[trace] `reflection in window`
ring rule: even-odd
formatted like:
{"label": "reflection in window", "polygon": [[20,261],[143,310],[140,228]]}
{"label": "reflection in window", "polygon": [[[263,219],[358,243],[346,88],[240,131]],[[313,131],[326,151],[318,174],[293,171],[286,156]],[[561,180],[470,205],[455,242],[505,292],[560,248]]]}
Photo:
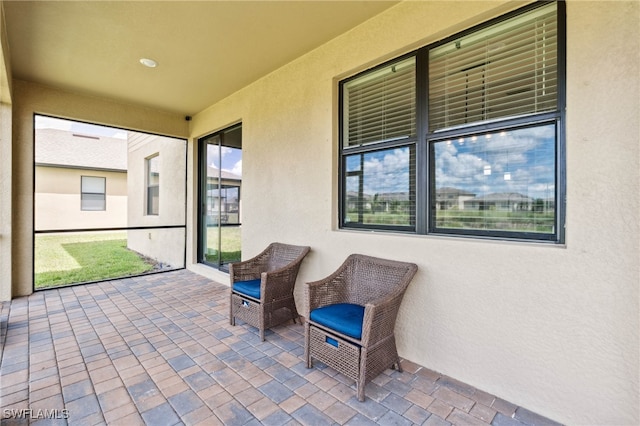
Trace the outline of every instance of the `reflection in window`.
{"label": "reflection in window", "polygon": [[484,230],[553,234],[555,219],[555,133],[555,124],[548,124],[543,126],[481,134],[440,141],[433,144],[435,164],[435,201],[435,227],[439,229]]}
{"label": "reflection in window", "polygon": [[106,177],[81,176],[81,211],[102,211],[106,210]]}
{"label": "reflection in window", "polygon": [[402,147],[350,155],[345,157],[346,185],[343,202],[344,208],[344,222],[354,224],[379,225],[410,226],[414,223],[415,209],[415,201],[413,184],[414,180],[410,177],[415,154],[413,147]]}
{"label": "reflection in window", "polygon": [[341,190],[339,202],[340,227],[436,234],[564,242],[564,132],[562,123],[565,70],[564,2],[535,2],[508,16],[501,17],[419,49],[410,54],[343,80],[339,83],[340,111],[339,177]]}
{"label": "reflection in window", "polygon": [[147,206],[146,215],[159,215],[159,155],[154,156],[146,159],[147,181]]}

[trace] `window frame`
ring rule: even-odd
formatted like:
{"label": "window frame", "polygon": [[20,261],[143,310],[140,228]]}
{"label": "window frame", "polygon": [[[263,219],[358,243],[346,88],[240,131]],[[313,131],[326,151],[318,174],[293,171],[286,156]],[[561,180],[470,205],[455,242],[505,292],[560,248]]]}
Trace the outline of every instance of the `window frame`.
{"label": "window frame", "polygon": [[[431,235],[561,244],[565,242],[566,181],[565,126],[566,86],[566,8],[564,2],[556,1],[557,46],[557,105],[554,111],[500,118],[447,128],[430,132],[428,112],[429,86],[429,51],[433,49],[475,32],[494,26],[502,22],[547,5],[552,2],[535,2],[491,20],[479,24],[349,77],[338,82],[338,216],[338,228],[343,229],[398,232],[422,235]],[[448,138],[467,136],[475,134],[540,126],[551,123],[555,124],[555,186],[554,233],[437,228],[435,221],[436,202],[434,144]],[[344,86],[348,82],[413,56],[415,57],[416,77],[416,138],[403,139],[399,141],[385,141],[345,147],[344,136],[346,132]],[[347,184],[346,158],[351,154],[372,152],[393,147],[410,145],[415,147],[415,161],[412,166],[414,182],[409,184],[415,191],[414,197],[415,221],[411,226],[373,225],[345,221]]]}
{"label": "window frame", "polygon": [[[157,184],[153,185],[151,183],[151,161],[156,160],[159,162],[160,153],[156,153],[145,158],[145,216],[159,216],[160,177],[160,173],[158,170],[158,180]],[[153,188],[157,188],[157,202],[156,211],[153,210],[152,198],[150,195],[150,190]],[[160,166],[158,162],[158,167]]]}
{"label": "window frame", "polygon": [[[81,183],[80,194],[81,204],[80,202],[81,211],[106,211],[107,207],[106,203],[107,199],[106,195],[107,191],[106,184],[107,184],[105,176],[99,176],[81,175]],[[83,191],[84,178],[102,179],[103,181],[104,192],[99,193],[97,192],[89,192]],[[100,195],[104,198],[102,199],[103,203],[102,208],[96,209],[85,208],[83,204],[85,194],[90,195]]]}

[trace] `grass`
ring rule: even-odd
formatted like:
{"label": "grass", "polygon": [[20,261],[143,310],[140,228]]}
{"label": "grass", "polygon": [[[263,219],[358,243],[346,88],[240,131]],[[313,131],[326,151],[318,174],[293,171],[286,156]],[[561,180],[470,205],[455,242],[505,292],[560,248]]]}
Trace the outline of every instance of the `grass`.
{"label": "grass", "polygon": [[[237,226],[222,226],[220,235],[222,240],[221,249],[221,259],[223,264],[241,260],[241,227]],[[211,227],[207,229],[207,240],[209,243],[210,253],[205,255],[206,260],[214,264],[218,264],[218,254],[217,250],[218,234],[218,227]]]}
{"label": "grass", "polygon": [[445,228],[471,229],[488,230],[502,230],[526,232],[531,232],[552,233],[554,226],[554,212],[513,211],[506,211],[488,210],[480,211],[451,209],[453,210],[438,210],[436,213],[436,222],[438,227]]}
{"label": "grass", "polygon": [[[554,228],[554,212],[545,213],[528,211],[505,211],[487,210],[483,211],[471,210],[453,210],[436,210],[436,225],[440,228],[448,228],[478,230],[502,230],[526,232],[533,232],[552,233]],[[362,224],[410,225],[410,216],[405,213],[364,213]],[[358,214],[350,211],[347,219],[352,222],[358,222]]]}
{"label": "grass", "polygon": [[116,233],[93,233],[37,235],[35,245],[35,288],[38,289],[115,278],[144,273],[152,270],[154,266],[137,253],[128,249],[125,231]]}

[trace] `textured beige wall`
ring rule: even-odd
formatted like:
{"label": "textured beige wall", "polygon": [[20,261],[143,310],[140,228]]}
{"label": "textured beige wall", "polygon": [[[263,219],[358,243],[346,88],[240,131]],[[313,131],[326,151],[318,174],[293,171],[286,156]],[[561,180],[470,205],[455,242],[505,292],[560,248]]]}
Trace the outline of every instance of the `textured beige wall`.
{"label": "textured beige wall", "polygon": [[[121,227],[127,226],[127,174],[122,172],[114,172],[53,167],[36,167],[35,196],[35,230],[70,229]],[[106,209],[102,211],[81,211],[81,176],[106,177]]]}
{"label": "textured beige wall", "polygon": [[12,202],[11,198],[12,168],[11,160],[12,152],[12,128],[11,124],[12,110],[11,105],[6,103],[0,102],[0,301],[11,300],[12,264]]}
{"label": "textured beige wall", "polygon": [[11,296],[12,252],[12,208],[11,195],[12,173],[12,111],[11,76],[9,70],[9,57],[4,15],[4,5],[0,1],[0,301],[10,300]]}
{"label": "textured beige wall", "polygon": [[[13,235],[11,251],[13,259],[13,266],[10,297],[30,294],[32,290],[33,272],[33,186],[34,166],[33,117],[35,113],[60,117],[135,130],[184,138],[188,135],[188,126],[183,117],[179,115],[121,103],[95,97],[80,95],[36,84],[13,79],[13,170],[11,187],[13,208]],[[3,282],[2,293],[6,292],[7,283]]]}
{"label": "textured beige wall", "polygon": [[[303,264],[296,292],[301,303],[301,283],[328,275],[351,253],[355,252],[416,262],[420,268],[404,299],[397,325],[399,353],[405,358],[473,385],[556,420],[572,424],[638,424],[639,300],[639,127],[639,2],[569,2],[567,6],[567,196],[568,200],[566,246],[337,230],[335,226],[337,190],[336,80],[424,44],[435,41],[517,6],[512,3],[482,2],[424,2],[404,2],[194,116],[192,127],[193,138],[243,120],[243,254],[249,258],[273,240],[311,245],[312,251]],[[194,180],[190,180],[190,224],[195,220]],[[190,146],[190,165],[194,164],[196,156],[193,142]],[[194,259],[195,242],[191,239],[189,259]]]}

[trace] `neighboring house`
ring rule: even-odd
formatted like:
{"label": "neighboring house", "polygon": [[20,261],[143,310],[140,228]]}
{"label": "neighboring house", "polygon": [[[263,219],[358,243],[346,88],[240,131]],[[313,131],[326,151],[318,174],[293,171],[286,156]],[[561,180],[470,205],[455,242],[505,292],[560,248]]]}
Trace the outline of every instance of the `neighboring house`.
{"label": "neighboring house", "polygon": [[530,197],[517,193],[492,193],[485,195],[479,196],[464,201],[464,208],[471,210],[487,210],[510,211],[531,211],[534,205],[534,200]]}
{"label": "neighboring house", "polygon": [[129,131],[127,151],[128,165],[128,178],[127,193],[128,199],[127,220],[128,248],[144,255],[166,266],[174,267],[184,267],[185,215],[186,206],[184,181],[186,164],[184,140],[156,135]]}
{"label": "neighboring house", "polygon": [[350,191],[346,193],[347,207],[347,211],[353,211],[357,210],[361,208],[365,211],[369,211],[372,209],[372,205],[373,197],[368,194],[360,194],[354,191]]}
{"label": "neighboring house", "polygon": [[35,134],[35,231],[125,227],[127,223],[127,140],[115,138],[91,136],[58,129],[36,129]]}
{"label": "neighboring house", "polygon": [[173,138],[135,132],[127,132],[127,139],[82,134],[56,129],[36,129],[35,204],[35,231],[100,229],[109,228],[145,228],[128,230],[128,248],[164,264],[180,267],[184,265],[184,217],[185,211],[183,182],[184,176],[184,143]]}
{"label": "neighboring house", "polygon": [[[226,170],[221,170],[210,165],[207,172],[206,205],[206,215],[207,225],[215,225],[219,221],[223,224],[232,223],[237,225],[240,221],[240,198],[242,177]],[[218,175],[220,178],[218,186]]]}
{"label": "neighboring house", "polygon": [[379,212],[386,212],[405,213],[410,211],[410,197],[408,192],[388,192],[386,193],[376,193],[373,198],[374,202],[374,211]]}
{"label": "neighboring house", "polygon": [[461,189],[450,187],[443,187],[436,190],[436,210],[446,210],[456,208],[461,210],[465,208],[465,202],[475,197],[476,194]]}

